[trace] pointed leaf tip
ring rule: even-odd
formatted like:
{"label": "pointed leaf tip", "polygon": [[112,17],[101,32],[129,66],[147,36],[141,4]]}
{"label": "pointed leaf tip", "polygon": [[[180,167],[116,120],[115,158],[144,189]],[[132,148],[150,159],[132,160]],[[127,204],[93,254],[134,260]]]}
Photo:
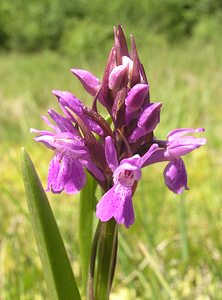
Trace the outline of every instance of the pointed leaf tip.
{"label": "pointed leaf tip", "polygon": [[81,300],[80,296],[72,270],[63,242],[62,238],[49,203],[33,164],[28,154],[23,147],[21,150],[21,165],[27,201],[35,236],[40,256],[50,299],[55,300],[74,299]]}

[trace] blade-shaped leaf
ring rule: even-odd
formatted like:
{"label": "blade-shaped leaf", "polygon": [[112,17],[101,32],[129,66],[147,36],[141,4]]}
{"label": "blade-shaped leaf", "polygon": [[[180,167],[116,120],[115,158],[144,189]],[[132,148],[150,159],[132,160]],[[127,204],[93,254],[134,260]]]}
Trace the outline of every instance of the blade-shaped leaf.
{"label": "blade-shaped leaf", "polygon": [[80,296],[72,270],[61,236],[48,200],[32,162],[26,151],[22,149],[21,161],[24,183],[28,205],[31,217],[31,221],[33,226],[36,240],[42,264],[46,282],[49,293],[50,299],[55,300],[63,300],[67,299],[80,300]]}
{"label": "blade-shaped leaf", "polygon": [[79,232],[80,252],[81,268],[82,274],[83,290],[86,291],[87,282],[89,267],[91,251],[92,240],[93,220],[93,212],[95,207],[96,201],[95,192],[97,184],[94,178],[87,172],[87,183],[83,189],[80,194],[80,204],[79,227]]}

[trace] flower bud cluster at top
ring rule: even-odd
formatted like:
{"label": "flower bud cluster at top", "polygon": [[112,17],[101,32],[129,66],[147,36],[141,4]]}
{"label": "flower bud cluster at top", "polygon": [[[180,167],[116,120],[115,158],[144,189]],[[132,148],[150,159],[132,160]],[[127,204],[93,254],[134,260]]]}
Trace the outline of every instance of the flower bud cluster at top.
{"label": "flower bud cluster at top", "polygon": [[[163,172],[166,185],[172,192],[181,193],[184,189],[188,189],[186,170],[181,156],[186,154],[206,143],[205,138],[197,138],[189,134],[203,131],[203,128],[183,128],[172,130],[168,135],[166,140],[158,140],[154,134],[154,130],[160,121],[160,112],[162,104],[158,102],[151,103],[148,81],[142,64],[139,59],[134,38],[131,35],[131,48],[130,53],[121,25],[114,29],[114,45],[110,52],[103,76],[101,80],[88,71],[77,69],[71,69],[72,73],[79,79],[85,89],[92,97],[92,108],[87,107],[70,92],[54,90],[53,93],[57,98],[64,115],[59,114],[51,109],[47,112],[55,124],[51,123],[47,117],[42,118],[51,127],[51,131],[31,129],[36,135],[35,140],[42,143],[55,152],[50,164],[49,169],[47,190],[56,193],[65,192],[69,194],[76,193],[82,189],[86,182],[86,177],[84,169],[87,169],[98,182],[103,189],[105,193],[97,205],[96,212],[97,217],[104,222],[114,217],[117,223],[124,223],[127,228],[134,222],[134,212],[132,204],[132,197],[137,184],[141,177],[141,168],[157,162],[169,161]],[[105,107],[109,115],[109,122],[98,112],[98,101]]]}

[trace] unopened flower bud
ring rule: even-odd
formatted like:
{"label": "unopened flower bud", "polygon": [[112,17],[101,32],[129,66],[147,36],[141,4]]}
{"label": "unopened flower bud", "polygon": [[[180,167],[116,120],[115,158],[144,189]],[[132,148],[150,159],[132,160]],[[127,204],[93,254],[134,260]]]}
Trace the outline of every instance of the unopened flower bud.
{"label": "unopened flower bud", "polygon": [[118,91],[123,88],[123,87],[127,85],[128,79],[128,65],[118,65],[120,66],[116,66],[112,71],[109,76],[109,89],[113,90],[114,91]]}
{"label": "unopened flower bud", "polygon": [[160,109],[162,105],[161,103],[152,103],[144,110],[139,118],[137,125],[137,126],[132,133],[129,138],[129,142],[131,143],[134,142],[142,136],[143,136],[153,131],[159,122],[160,120]]}
{"label": "unopened flower bud", "polygon": [[123,56],[122,59],[122,63],[123,65],[127,65],[128,67],[128,81],[130,81],[132,76],[133,66],[133,61],[127,56]]}
{"label": "unopened flower bud", "polygon": [[96,94],[99,88],[100,84],[100,80],[95,76],[91,73],[85,70],[77,69],[71,69],[71,71],[80,81],[87,92],[93,96]]}
{"label": "unopened flower bud", "polygon": [[187,176],[186,169],[184,163],[182,159],[176,159],[176,160],[169,162],[164,171],[164,177],[165,183],[170,190],[175,193],[178,194],[182,193],[184,189],[189,190],[188,186],[187,185]]}
{"label": "unopened flower bud", "polygon": [[136,84],[130,91],[125,101],[126,106],[129,110],[133,111],[137,111],[142,105],[148,93],[148,88],[149,88],[147,84]]}

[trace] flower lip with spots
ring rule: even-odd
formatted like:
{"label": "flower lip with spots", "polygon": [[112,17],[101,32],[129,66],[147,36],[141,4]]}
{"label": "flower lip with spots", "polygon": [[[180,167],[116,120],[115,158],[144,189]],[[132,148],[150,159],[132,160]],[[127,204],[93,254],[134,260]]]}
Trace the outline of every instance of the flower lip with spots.
{"label": "flower lip with spots", "polygon": [[111,137],[109,135],[105,140],[105,151],[107,162],[113,172],[113,186],[104,194],[102,198],[97,205],[96,210],[96,214],[99,219],[104,222],[107,221],[113,217],[116,221],[116,222],[120,224],[124,223],[127,228],[134,223],[134,211],[132,202],[133,190],[133,186],[135,182],[141,180],[141,169],[145,161],[147,161],[152,154],[158,147],[155,143],[152,147],[141,157],[137,154],[131,157],[123,159],[118,166],[117,155],[116,150]]}

